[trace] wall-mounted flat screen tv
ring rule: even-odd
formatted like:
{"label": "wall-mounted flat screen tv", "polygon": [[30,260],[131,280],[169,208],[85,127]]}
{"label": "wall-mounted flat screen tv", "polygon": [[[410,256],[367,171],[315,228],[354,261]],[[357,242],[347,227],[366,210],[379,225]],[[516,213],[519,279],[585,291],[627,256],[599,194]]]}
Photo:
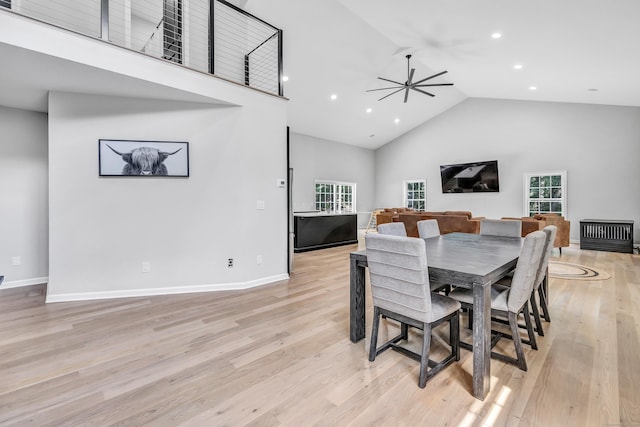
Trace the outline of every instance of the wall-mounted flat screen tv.
{"label": "wall-mounted flat screen tv", "polygon": [[440,166],[442,189],[443,193],[460,193],[483,192],[499,192],[498,163],[496,159],[492,161],[486,161],[470,163],[444,165]]}

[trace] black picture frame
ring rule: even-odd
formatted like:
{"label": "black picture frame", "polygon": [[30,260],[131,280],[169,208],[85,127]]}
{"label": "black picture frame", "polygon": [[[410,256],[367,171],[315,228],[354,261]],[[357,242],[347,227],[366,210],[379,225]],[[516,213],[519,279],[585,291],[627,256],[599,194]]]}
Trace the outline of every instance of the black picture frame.
{"label": "black picture frame", "polygon": [[99,177],[140,177],[144,178],[157,177],[189,177],[189,142],[168,141],[122,140],[112,139],[98,139]]}

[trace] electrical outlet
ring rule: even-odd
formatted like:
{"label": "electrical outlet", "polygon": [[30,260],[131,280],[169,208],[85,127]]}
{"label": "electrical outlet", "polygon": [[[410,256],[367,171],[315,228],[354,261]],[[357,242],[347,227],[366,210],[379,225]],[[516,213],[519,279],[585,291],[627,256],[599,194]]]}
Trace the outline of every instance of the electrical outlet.
{"label": "electrical outlet", "polygon": [[258,265],[262,264],[263,260],[263,259],[262,255],[257,255],[256,261]]}
{"label": "electrical outlet", "polygon": [[150,271],[150,262],[143,262],[142,265],[142,272],[145,273],[149,273]]}
{"label": "electrical outlet", "polygon": [[13,256],[11,262],[12,260],[12,266],[20,266],[21,264],[21,257],[19,256]]}
{"label": "electrical outlet", "polygon": [[228,258],[227,265],[230,268],[232,268],[234,264],[234,262],[233,258]]}

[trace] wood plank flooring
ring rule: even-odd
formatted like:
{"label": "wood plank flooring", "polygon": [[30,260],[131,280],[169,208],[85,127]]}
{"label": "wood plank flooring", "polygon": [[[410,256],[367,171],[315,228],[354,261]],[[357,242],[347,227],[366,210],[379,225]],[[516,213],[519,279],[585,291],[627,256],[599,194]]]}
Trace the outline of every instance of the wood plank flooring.
{"label": "wood plank flooring", "polygon": [[[423,390],[417,387],[418,363],[394,351],[384,352],[371,364],[367,359],[368,338],[354,345],[349,340],[349,252],[359,249],[354,245],[296,254],[294,272],[289,280],[251,290],[82,302],[44,304],[45,285],[0,290],[0,426],[242,426],[303,426],[320,425],[345,426],[640,426],[640,256],[565,248],[559,260],[600,268],[613,276],[605,281],[578,281],[550,279],[550,311],[553,323],[544,323],[546,335],[538,339],[539,351],[525,349],[530,371],[525,373],[513,366],[492,359],[491,393],[484,402],[471,397],[472,354],[462,348],[460,361],[434,377]],[[445,324],[435,330],[432,351],[435,358],[446,351],[447,328]],[[382,321],[381,338],[396,332],[393,322]],[[367,338],[371,328],[371,302],[368,294],[367,315]],[[512,342],[501,340],[499,350],[513,353]],[[419,343],[419,336],[412,331],[412,343]],[[463,329],[463,338],[470,338],[469,330]]]}

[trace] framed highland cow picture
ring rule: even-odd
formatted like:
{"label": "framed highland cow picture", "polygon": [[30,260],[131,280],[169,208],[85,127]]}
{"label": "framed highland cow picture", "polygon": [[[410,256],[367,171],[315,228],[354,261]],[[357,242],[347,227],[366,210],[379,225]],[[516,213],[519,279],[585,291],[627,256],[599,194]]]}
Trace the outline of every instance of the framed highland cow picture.
{"label": "framed highland cow picture", "polygon": [[125,140],[99,139],[99,176],[108,176],[165,177],[189,177],[189,151],[188,142],[152,141]]}

